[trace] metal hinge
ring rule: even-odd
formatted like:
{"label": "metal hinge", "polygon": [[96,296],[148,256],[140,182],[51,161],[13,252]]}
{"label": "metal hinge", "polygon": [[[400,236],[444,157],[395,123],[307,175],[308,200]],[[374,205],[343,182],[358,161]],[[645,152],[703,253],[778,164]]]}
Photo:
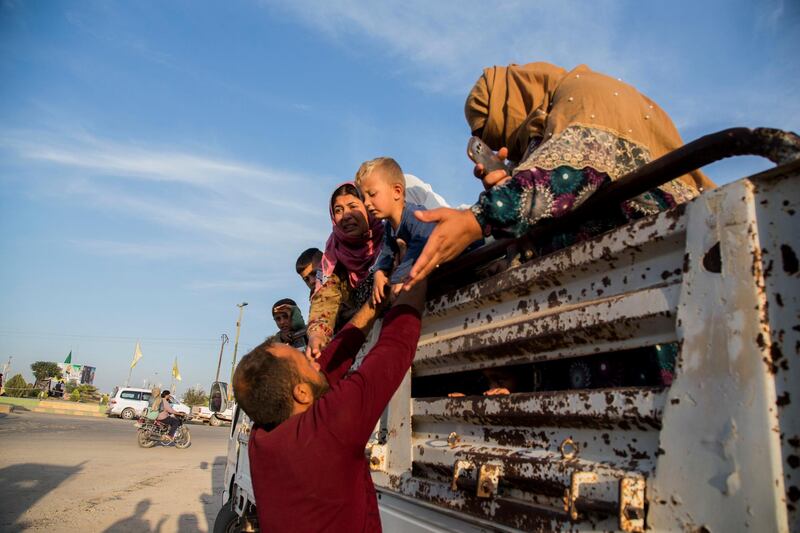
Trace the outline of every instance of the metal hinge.
{"label": "metal hinge", "polygon": [[622,531],[639,533],[644,531],[645,522],[644,509],[646,483],[644,478],[638,477],[625,477],[620,479],[619,488],[619,526]]}
{"label": "metal hinge", "polygon": [[503,465],[500,463],[486,463],[481,466],[479,470],[477,490],[477,497],[482,498],[488,498],[498,493],[499,481],[503,473]]}
{"label": "metal hinge", "polygon": [[452,491],[458,490],[457,482],[460,476],[466,471],[470,471],[474,469],[474,464],[467,460],[457,460],[454,465],[453,476],[451,486]]}
{"label": "metal hinge", "polygon": [[595,483],[599,480],[597,474],[593,472],[581,472],[577,471],[572,473],[571,478],[570,487],[565,489],[564,504],[564,510],[568,512],[572,520],[575,521],[578,519],[578,513],[576,505],[576,502],[580,494],[580,486],[585,483]]}

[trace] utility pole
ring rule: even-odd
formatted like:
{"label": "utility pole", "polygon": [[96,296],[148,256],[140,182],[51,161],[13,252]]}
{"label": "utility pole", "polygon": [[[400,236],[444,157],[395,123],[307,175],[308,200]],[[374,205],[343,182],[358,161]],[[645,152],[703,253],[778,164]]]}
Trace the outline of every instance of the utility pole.
{"label": "utility pole", "polygon": [[239,308],[239,316],[236,325],[236,332],[230,379],[228,386],[228,402],[232,401],[233,393],[232,383],[235,369],[238,349],[238,344],[244,307],[248,305],[247,301],[237,305]]}
{"label": "utility pole", "polygon": [[229,342],[228,336],[224,332],[220,337],[221,341],[221,345],[219,354],[218,365],[216,372],[215,380],[213,381],[218,382],[219,380],[219,376],[221,367],[221,363],[225,344]]}

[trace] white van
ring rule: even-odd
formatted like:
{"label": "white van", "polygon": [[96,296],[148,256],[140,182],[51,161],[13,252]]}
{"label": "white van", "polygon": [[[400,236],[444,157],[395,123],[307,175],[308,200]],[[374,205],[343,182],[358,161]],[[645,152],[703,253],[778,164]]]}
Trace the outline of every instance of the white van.
{"label": "white van", "polygon": [[118,416],[124,419],[129,420],[141,416],[143,410],[149,406],[152,394],[149,389],[126,387],[116,387],[109,398],[109,403],[106,412],[107,416]]}

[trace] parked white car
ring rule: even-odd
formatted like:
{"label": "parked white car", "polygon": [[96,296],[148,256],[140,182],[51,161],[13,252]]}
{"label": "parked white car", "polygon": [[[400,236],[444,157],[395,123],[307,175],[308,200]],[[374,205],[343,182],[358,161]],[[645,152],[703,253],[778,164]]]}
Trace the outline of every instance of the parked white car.
{"label": "parked white car", "polygon": [[116,387],[110,396],[106,414],[110,416],[118,416],[124,419],[129,420],[141,416],[145,408],[149,406],[152,394],[151,390],[147,389],[127,387]]}
{"label": "parked white car", "polygon": [[[110,416],[118,416],[127,420],[142,416],[145,409],[148,408],[151,402],[152,394],[151,390],[138,388],[126,387],[116,387],[110,397],[106,414]],[[186,420],[191,419],[191,408],[183,403],[177,402],[173,402],[169,405],[176,411],[186,415]]]}

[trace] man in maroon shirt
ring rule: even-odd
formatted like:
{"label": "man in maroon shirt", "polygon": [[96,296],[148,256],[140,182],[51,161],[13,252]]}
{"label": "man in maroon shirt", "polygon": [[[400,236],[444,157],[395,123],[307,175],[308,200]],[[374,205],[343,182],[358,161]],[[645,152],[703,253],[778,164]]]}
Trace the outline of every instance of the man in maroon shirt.
{"label": "man in maroon shirt", "polygon": [[345,376],[374,319],[375,311],[367,306],[361,309],[330,343],[317,362],[285,344],[264,343],[242,358],[234,377],[234,390],[238,404],[256,424],[249,441],[249,457],[260,530],[272,532],[340,531],[344,532],[381,531],[376,495],[365,456],[365,446],[379,418],[412,363],[420,333],[420,314],[424,304],[425,287],[415,287],[412,291],[402,293],[385,317],[378,341],[355,372]]}

